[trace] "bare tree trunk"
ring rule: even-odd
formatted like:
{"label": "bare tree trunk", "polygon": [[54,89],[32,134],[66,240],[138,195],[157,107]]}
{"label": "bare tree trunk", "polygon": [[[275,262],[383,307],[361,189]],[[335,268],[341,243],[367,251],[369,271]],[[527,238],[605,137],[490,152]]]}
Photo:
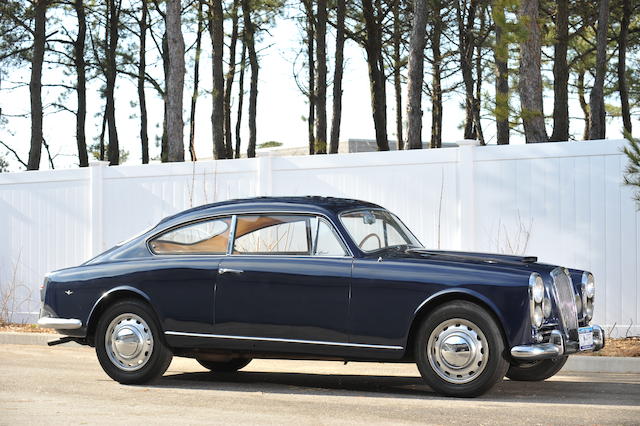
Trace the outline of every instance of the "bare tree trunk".
{"label": "bare tree trunk", "polygon": [[180,0],[167,0],[166,25],[168,54],[169,58],[169,73],[167,77],[167,127],[168,149],[168,162],[184,162],[184,138],[183,127],[184,125],[182,113],[183,107],[183,98],[185,67],[184,56],[184,41],[181,28],[181,4]]}
{"label": "bare tree trunk", "polygon": [[626,57],[628,42],[628,37],[630,21],[630,17],[632,13],[631,0],[622,0],[622,17],[620,27],[620,32],[618,44],[618,62],[617,67],[618,85],[618,89],[621,102],[621,111],[623,122],[623,126],[625,131],[631,134],[632,130],[631,116],[630,112],[628,88],[626,74]]}
{"label": "bare tree trunk", "polygon": [[541,50],[540,33],[538,21],[539,9],[538,0],[522,0],[519,12],[519,19],[527,33],[527,38],[520,43],[520,71],[519,88],[522,118],[526,142],[529,143],[544,142],[548,141],[544,120],[541,69]]}
{"label": "bare tree trunk", "polygon": [[199,74],[201,50],[202,33],[204,30],[204,21],[202,9],[203,5],[202,1],[198,1],[196,42],[194,64],[194,83],[191,101],[190,115],[189,152],[191,161],[197,161],[197,158],[195,150],[195,119],[197,102],[199,87]]}
{"label": "bare tree trunk", "polygon": [[212,45],[212,77],[213,81],[212,100],[212,113],[211,117],[212,127],[213,149],[214,158],[219,159],[226,159],[226,153],[224,137],[224,83],[223,60],[224,36],[222,4],[222,0],[211,0],[209,6],[209,29]]}
{"label": "bare tree trunk", "polygon": [[589,106],[586,101],[585,92],[585,86],[584,82],[585,76],[585,71],[581,70],[578,75],[576,82],[577,88],[578,98],[580,105],[584,118],[584,125],[582,137],[582,140],[588,140],[589,138],[590,121]]}
{"label": "bare tree trunk", "polygon": [[399,150],[404,150],[403,129],[402,96],[401,75],[401,32],[400,9],[400,1],[396,1],[392,6],[393,12],[393,48],[394,78],[395,100],[396,124],[397,148]]}
{"label": "bare tree trunk", "polygon": [[234,0],[232,8],[232,30],[229,48],[229,62],[225,84],[224,107],[224,122],[225,142],[226,158],[233,159],[233,146],[231,120],[231,101],[233,81],[235,77],[236,59],[236,49],[238,37],[238,14],[239,0]]}
{"label": "bare tree trunk", "polygon": [[333,85],[333,99],[332,118],[330,142],[330,153],[338,153],[339,147],[340,128],[342,108],[342,85],[344,62],[345,22],[346,0],[337,0],[336,35],[336,42],[335,63]]}
{"label": "bare tree trunk", "polygon": [[465,91],[465,116],[464,139],[476,139],[477,135],[474,128],[474,89],[475,83],[473,77],[473,72],[474,28],[478,0],[470,0],[468,9],[464,14],[466,2],[455,1],[458,30],[458,34],[460,61],[460,65]]}
{"label": "bare tree trunk", "polygon": [[140,132],[142,164],[149,164],[148,121],[146,102],[145,86],[146,72],[146,35],[148,27],[148,8],[145,0],[141,2],[142,12],[139,24],[140,39],[139,52],[139,62],[137,82],[137,86],[141,123]]}
{"label": "bare tree trunk", "polygon": [[432,114],[431,135],[430,148],[440,148],[442,144],[443,100],[441,77],[442,54],[441,51],[441,40],[443,25],[441,12],[442,8],[442,4],[441,0],[432,0],[432,16],[433,18],[431,35],[431,48],[433,57],[432,70]]}
{"label": "bare tree trunk", "polygon": [[504,37],[505,15],[504,7],[494,5],[492,9],[496,38],[494,50],[494,58],[496,66],[496,76],[495,87],[496,93],[495,108],[494,112],[496,121],[496,134],[497,144],[502,145],[509,144],[510,135],[509,122],[510,107],[509,104],[508,59],[509,54],[508,43]]}
{"label": "bare tree trunk", "polygon": [[242,49],[240,65],[239,85],[238,94],[238,98],[237,117],[235,133],[236,133],[235,158],[240,158],[241,152],[241,127],[243,107],[244,93],[244,78],[246,66],[246,43],[244,42],[245,38],[244,33],[241,39],[242,43]]}
{"label": "bare tree trunk", "polygon": [[108,8],[108,42],[106,56],[106,108],[105,112],[107,120],[108,132],[109,140],[107,152],[108,161],[110,165],[118,165],[120,160],[119,155],[119,145],[115,115],[115,101],[114,97],[117,72],[117,59],[116,55],[119,36],[118,27],[119,19],[121,8],[121,0],[108,0],[107,4]]}
{"label": "bare tree trunk", "polygon": [[103,114],[101,126],[101,131],[99,137],[99,160],[101,161],[105,161],[105,135],[107,122],[106,111],[106,104],[104,109]]}
{"label": "bare tree trunk", "polygon": [[590,139],[604,139],[606,134],[606,127],[604,97],[604,82],[606,71],[607,35],[608,28],[609,0],[600,0],[597,31],[597,43],[596,72],[594,84],[590,96],[590,128],[589,135]]}
{"label": "bare tree trunk", "polygon": [[365,47],[369,72],[372,110],[377,146],[379,151],[389,151],[387,135],[386,101],[386,79],[382,62],[382,41],[381,28],[378,14],[381,12],[375,10],[372,0],[362,0],[366,37]]}
{"label": "bare tree trunk", "polygon": [[553,67],[554,83],[553,131],[550,140],[553,141],[567,141],[569,138],[569,119],[568,96],[568,87],[569,67],[567,62],[569,13],[569,0],[557,0],[556,35],[556,39],[554,47],[554,63]]}
{"label": "bare tree trunk", "polygon": [[249,0],[242,0],[244,27],[244,33],[245,41],[248,50],[251,73],[249,100],[249,142],[247,155],[250,159],[255,157],[257,135],[256,122],[258,87],[258,81],[259,65],[257,55],[255,48],[255,37],[254,39],[255,27],[251,16],[252,10]]}
{"label": "bare tree trunk", "polygon": [[77,97],[76,128],[77,147],[78,151],[79,167],[88,167],[88,158],[85,127],[87,106],[86,99],[86,85],[85,62],[84,56],[85,52],[86,28],[86,18],[83,0],[74,0],[73,6],[77,17],[78,29],[76,39],[73,46],[74,58],[74,63],[76,71],[77,81],[76,89]]}
{"label": "bare tree trunk", "polygon": [[327,80],[327,64],[326,41],[327,7],[327,0],[317,0],[317,7],[316,38],[317,77],[316,110],[316,153],[321,154],[326,154],[327,150],[327,125],[326,102]]}
{"label": "bare tree trunk", "polygon": [[[473,115],[474,131],[477,139],[481,145],[486,145],[481,122],[481,102],[483,77],[482,54],[482,46],[480,41],[475,43],[476,52],[475,63],[476,70],[475,87],[475,94],[473,102]],[[484,35],[486,24],[486,5],[481,5],[479,14],[480,24],[479,34]]]}
{"label": "bare tree trunk", "polygon": [[30,88],[31,118],[31,135],[30,148],[27,166],[27,170],[39,170],[41,155],[43,139],[43,112],[41,95],[42,89],[42,69],[43,65],[46,36],[46,12],[48,5],[48,0],[37,0],[35,3],[35,24],[32,65],[31,71]]}
{"label": "bare tree trunk", "polygon": [[311,0],[304,0],[303,2],[305,9],[307,23],[307,48],[308,70],[308,117],[307,121],[308,133],[308,137],[309,155],[315,155],[315,96],[316,92],[315,85],[315,33],[313,1]]}
{"label": "bare tree trunk", "polygon": [[407,116],[408,125],[407,130],[407,149],[422,149],[422,111],[421,107],[422,97],[424,58],[424,50],[426,42],[426,33],[427,9],[426,0],[414,0],[414,15],[412,25],[412,30],[410,40],[408,63],[408,92],[407,97],[408,101]]}
{"label": "bare tree trunk", "polygon": [[163,131],[161,139],[161,161],[165,162],[169,161],[168,158],[169,149],[168,145],[167,122],[168,94],[168,77],[170,73],[170,58],[168,52],[167,37],[166,30],[162,39],[162,48],[161,55],[163,60],[164,80],[164,89],[163,98],[164,102],[163,109]]}

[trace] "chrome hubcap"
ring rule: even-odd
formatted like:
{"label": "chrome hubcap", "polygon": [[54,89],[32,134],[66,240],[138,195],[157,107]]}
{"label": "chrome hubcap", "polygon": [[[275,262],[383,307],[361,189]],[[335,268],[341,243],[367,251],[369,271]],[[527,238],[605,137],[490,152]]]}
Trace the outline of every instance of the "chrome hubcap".
{"label": "chrome hubcap", "polygon": [[108,326],[105,337],[105,348],[111,362],[119,368],[126,371],[134,371],[143,367],[148,361],[152,353],[153,347],[153,337],[150,328],[142,318],[134,314],[128,313],[117,316]]}
{"label": "chrome hubcap", "polygon": [[489,354],[488,345],[485,337],[481,330],[475,324],[470,321],[458,318],[454,318],[440,323],[432,332],[427,343],[427,355],[432,369],[445,381],[456,384],[468,383],[480,375],[486,366]]}

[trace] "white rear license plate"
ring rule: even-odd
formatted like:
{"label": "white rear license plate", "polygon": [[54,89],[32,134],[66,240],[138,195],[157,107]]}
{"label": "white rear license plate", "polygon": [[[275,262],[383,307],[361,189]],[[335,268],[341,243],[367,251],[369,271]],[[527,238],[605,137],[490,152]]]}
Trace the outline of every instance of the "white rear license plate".
{"label": "white rear license plate", "polygon": [[580,351],[583,351],[593,349],[594,345],[593,336],[593,327],[580,327],[578,330],[579,343],[579,347]]}

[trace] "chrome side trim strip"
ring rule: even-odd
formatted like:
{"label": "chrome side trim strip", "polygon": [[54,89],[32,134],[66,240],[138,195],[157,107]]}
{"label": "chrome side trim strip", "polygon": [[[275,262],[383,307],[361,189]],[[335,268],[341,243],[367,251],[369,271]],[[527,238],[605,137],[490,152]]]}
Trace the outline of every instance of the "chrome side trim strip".
{"label": "chrome side trim strip", "polygon": [[82,327],[82,321],[78,319],[70,319],[47,317],[42,317],[38,319],[37,324],[38,326],[43,328],[62,329],[77,329]]}
{"label": "chrome side trim strip", "polygon": [[184,332],[170,331],[165,331],[166,335],[194,337],[212,338],[238,340],[246,340],[271,342],[294,343],[319,345],[364,348],[397,350],[403,350],[403,346],[392,346],[352,343],[334,342],[318,341],[291,339],[242,336],[222,335]]}

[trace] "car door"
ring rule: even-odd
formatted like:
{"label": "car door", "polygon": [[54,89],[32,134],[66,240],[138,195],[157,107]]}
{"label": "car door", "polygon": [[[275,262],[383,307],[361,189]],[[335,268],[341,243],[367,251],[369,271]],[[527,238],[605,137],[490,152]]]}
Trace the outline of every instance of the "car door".
{"label": "car door", "polygon": [[164,319],[163,327],[172,337],[177,334],[211,333],[214,319],[211,307],[214,302],[214,293],[220,260],[226,256],[231,226],[231,216],[223,216],[195,221],[174,227],[151,239],[148,246],[154,255],[149,270],[140,275],[139,287],[151,297],[160,317]]}
{"label": "car door", "polygon": [[215,300],[215,335],[225,336],[229,345],[234,346],[231,341],[242,342],[245,346],[249,341],[252,348],[276,348],[296,344],[302,352],[315,352],[313,348],[348,341],[346,329],[347,325],[352,257],[347,255],[346,249],[328,221],[314,216],[285,214],[238,215],[232,254],[221,261],[216,287]]}

